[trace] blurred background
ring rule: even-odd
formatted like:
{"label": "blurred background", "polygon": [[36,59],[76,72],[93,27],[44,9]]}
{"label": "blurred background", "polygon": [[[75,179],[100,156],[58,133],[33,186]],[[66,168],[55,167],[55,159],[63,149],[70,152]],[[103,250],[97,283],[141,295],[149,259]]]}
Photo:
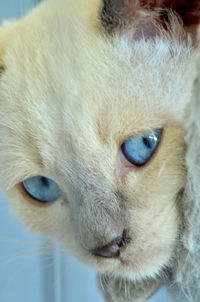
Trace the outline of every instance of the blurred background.
{"label": "blurred background", "polygon": [[[0,302],[67,302],[103,302],[103,299],[97,291],[95,281],[95,273],[74,260],[73,258],[45,239],[43,239],[29,233],[20,222],[11,212],[5,197],[0,191],[0,284]],[[35,5],[41,1],[33,0],[0,0],[0,23],[5,20],[23,16]],[[165,289],[161,289],[149,302],[171,302]]]}

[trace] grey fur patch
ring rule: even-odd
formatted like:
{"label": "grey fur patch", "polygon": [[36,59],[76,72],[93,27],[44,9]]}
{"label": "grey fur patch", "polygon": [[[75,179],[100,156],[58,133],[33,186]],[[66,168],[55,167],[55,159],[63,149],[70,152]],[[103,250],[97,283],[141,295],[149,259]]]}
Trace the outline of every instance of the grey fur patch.
{"label": "grey fur patch", "polygon": [[112,33],[115,29],[119,27],[121,23],[121,17],[122,17],[119,12],[115,8],[113,0],[103,0],[103,2],[102,6],[100,10],[100,20],[101,24],[105,29],[107,32]]}

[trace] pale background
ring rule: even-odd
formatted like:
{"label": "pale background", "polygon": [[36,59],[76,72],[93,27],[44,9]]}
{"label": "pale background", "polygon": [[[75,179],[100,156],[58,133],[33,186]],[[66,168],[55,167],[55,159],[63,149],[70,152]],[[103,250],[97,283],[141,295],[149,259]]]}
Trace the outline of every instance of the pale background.
{"label": "pale background", "polygon": [[[0,302],[93,302],[103,302],[102,298],[96,289],[95,282],[95,274],[91,271],[80,264],[67,254],[63,255],[58,247],[53,246],[47,247],[47,242],[27,232],[24,227],[12,213],[9,208],[6,199],[0,191],[0,285]],[[37,1],[31,0],[0,0],[0,21],[24,15],[33,5]],[[171,302],[165,290],[160,290],[151,300],[151,302]]]}

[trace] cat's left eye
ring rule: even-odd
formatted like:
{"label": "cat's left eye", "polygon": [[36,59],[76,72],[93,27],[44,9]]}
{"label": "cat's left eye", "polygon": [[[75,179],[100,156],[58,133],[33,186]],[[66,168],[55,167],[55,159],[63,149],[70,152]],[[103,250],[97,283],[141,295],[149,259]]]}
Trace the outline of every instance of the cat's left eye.
{"label": "cat's left eye", "polygon": [[41,176],[37,176],[24,180],[22,184],[25,190],[31,197],[40,202],[46,203],[55,201],[62,196],[63,193],[59,187],[56,182],[55,182],[51,179]]}
{"label": "cat's left eye", "polygon": [[121,146],[121,150],[125,158],[132,164],[138,167],[140,167],[146,164],[151,158],[155,152],[158,146],[161,139],[163,130],[162,129],[158,129],[148,133],[142,134],[144,135],[134,136],[124,142]]}

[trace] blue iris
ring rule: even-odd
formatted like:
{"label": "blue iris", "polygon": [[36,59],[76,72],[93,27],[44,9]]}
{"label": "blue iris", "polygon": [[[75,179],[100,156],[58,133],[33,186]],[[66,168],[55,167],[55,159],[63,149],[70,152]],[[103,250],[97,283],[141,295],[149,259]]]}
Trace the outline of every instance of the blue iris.
{"label": "blue iris", "polygon": [[156,150],[158,146],[161,139],[162,133],[162,129],[157,129],[159,130],[152,131],[148,133],[146,133],[140,136],[134,136],[124,142],[121,147],[121,150],[123,154],[128,161],[134,165],[139,167],[144,165],[149,161]]}
{"label": "blue iris", "polygon": [[41,176],[35,176],[37,177],[30,178],[23,181],[22,183],[25,189],[29,194],[32,197],[37,200],[41,202],[52,202],[58,199],[62,194],[62,192],[58,185],[52,180],[48,178]]}

